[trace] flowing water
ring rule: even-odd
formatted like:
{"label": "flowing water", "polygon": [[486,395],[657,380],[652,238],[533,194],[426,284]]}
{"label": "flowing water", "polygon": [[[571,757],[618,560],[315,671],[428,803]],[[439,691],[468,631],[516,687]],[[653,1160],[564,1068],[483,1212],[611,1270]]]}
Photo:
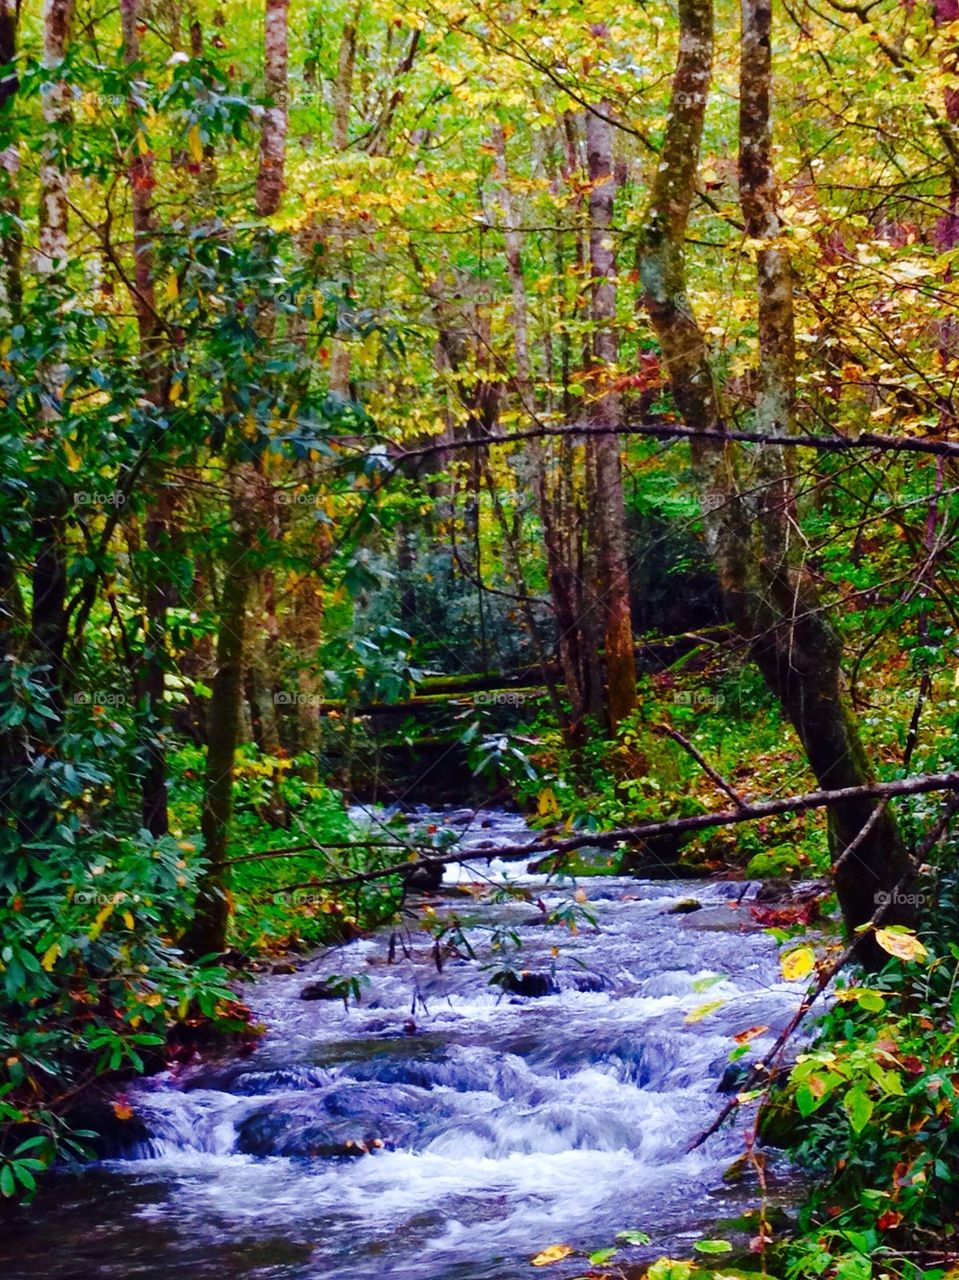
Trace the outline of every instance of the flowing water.
{"label": "flowing water", "polygon": [[[478,958],[450,955],[438,969],[432,939],[411,920],[390,945],[390,930],[318,956],[295,973],[261,976],[243,995],[269,1030],[252,1055],[223,1063],[195,1065],[140,1081],[124,1093],[135,1114],[134,1137],[115,1158],[57,1178],[33,1208],[14,1212],[0,1238],[0,1274],[8,1280],[120,1278],[218,1280],[403,1277],[407,1280],[525,1280],[535,1252],[561,1240],[579,1249],[600,1249],[622,1228],[648,1231],[661,1253],[699,1236],[701,1225],[738,1211],[722,1175],[742,1150],[742,1124],[721,1132],[691,1154],[686,1149],[725,1101],[718,1089],[737,1032],[766,1026],[750,1045],[760,1055],[799,1001],[799,989],[780,980],[774,941],[748,924],[755,884],[601,878],[580,881],[596,925],[548,923],[548,913],[571,901],[572,889],[495,858],[490,848],[524,838],[524,823],[515,814],[476,813],[463,838],[470,860],[447,869],[445,891],[429,900],[439,914],[456,909]],[[533,974],[544,995],[520,996],[488,981],[507,962],[489,949],[493,926],[513,931],[524,945],[511,965]],[[300,998],[303,987],[326,976],[358,973],[369,978],[359,1005]],[[523,898],[465,893],[476,882],[517,885]],[[574,1258],[548,1269],[554,1280],[583,1273],[587,1264]],[[670,911],[687,898],[702,904],[689,914]]]}

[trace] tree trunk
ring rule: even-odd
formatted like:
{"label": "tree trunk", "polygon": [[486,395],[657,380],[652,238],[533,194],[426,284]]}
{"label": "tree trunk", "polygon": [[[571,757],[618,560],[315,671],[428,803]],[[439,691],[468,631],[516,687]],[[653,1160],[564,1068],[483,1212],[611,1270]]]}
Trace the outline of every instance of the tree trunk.
{"label": "tree trunk", "polygon": [[[275,609],[275,588],[272,570],[261,568],[253,575],[251,589],[251,622],[246,641],[245,667],[249,688],[249,706],[254,742],[263,753],[275,759],[284,754],[276,708],[274,674],[277,669],[276,647],[278,624]],[[281,778],[276,770],[271,782],[267,804],[261,812],[262,817],[276,827],[285,827],[288,822],[288,813],[280,791]],[[276,538],[275,518],[267,512],[262,522],[268,528],[271,540]],[[261,480],[263,495],[269,503],[275,495],[273,488]]]}
{"label": "tree trunk", "polygon": [[[815,583],[789,536],[793,495],[784,462],[766,454],[758,492],[740,476],[741,459],[733,446],[703,442],[692,446],[694,469],[701,495],[707,543],[716,560],[725,606],[795,728],[821,786],[831,788],[866,785],[873,777],[843,685],[840,640],[825,616]],[[711,71],[713,29],[711,0],[680,0],[680,45],[667,130],[640,239],[639,263],[646,305],[660,343],[675,402],[687,427],[723,431],[723,418],[703,336],[686,297],[684,249]],[[881,894],[888,892],[907,871],[908,861],[892,815],[884,814],[845,862],[843,856],[871,816],[874,804],[854,801],[831,810],[830,832],[837,891],[849,931],[871,919]],[[742,177],[745,216],[767,235],[775,208],[769,148],[769,53],[767,0],[744,0]],[[763,372],[757,415],[763,421],[785,426],[791,421],[792,367],[791,289],[786,262],[776,244],[765,245],[758,286]],[[859,948],[860,960],[880,964],[885,955],[867,938]],[[909,915],[898,907],[889,917],[902,922]]]}
{"label": "tree trunk", "polygon": [[[502,125],[496,125],[493,134],[493,144],[496,155],[497,196],[502,213],[507,270],[511,288],[511,319],[515,367],[514,388],[522,418],[536,421],[529,351],[529,308],[523,273],[522,241],[513,206],[506,152],[506,135]],[[520,606],[533,649],[545,670],[548,666],[528,594],[516,541],[509,528],[487,457],[484,461],[484,471],[493,511],[502,530],[504,559],[521,597]],[[543,493],[544,452],[541,443],[534,441],[529,448],[527,468],[536,496]],[[549,675],[547,685],[555,718],[566,739],[571,741],[571,722],[564,709],[555,680]],[[574,701],[576,686],[566,685],[570,700]]]}
{"label": "tree trunk", "polygon": [[185,953],[194,958],[225,951],[229,912],[226,881],[226,858],[233,803],[233,772],[241,720],[247,607],[253,576],[250,557],[255,545],[255,528],[250,515],[256,509],[257,477],[246,467],[239,469],[234,479],[230,516],[231,534],[225,553],[215,671],[207,721],[207,751],[201,823],[206,865],[199,882],[194,917],[181,945]]}
{"label": "tree trunk", "polygon": [[[8,229],[4,231],[0,248],[3,266],[2,287],[8,322],[12,325],[20,322],[22,311],[22,271],[23,233],[20,221],[21,207],[18,188],[20,161],[15,124],[15,106],[3,112],[9,100],[15,96],[19,84],[16,72],[9,72],[0,83],[0,109],[3,128],[0,157],[0,213],[6,221]],[[17,0],[0,0],[0,66],[10,66],[16,57],[19,8]]]}
{"label": "tree trunk", "polygon": [[[358,0],[344,21],[338,56],[337,76],[333,89],[333,147],[336,152],[345,152],[349,143],[349,122],[352,103],[357,27],[361,5]],[[336,395],[344,399],[350,398],[350,347],[334,336],[331,342],[330,371],[330,389]],[[346,238],[337,220],[329,232],[332,254],[337,267],[347,254]],[[344,262],[348,278],[348,263]],[[349,289],[348,280],[344,288]]]}
{"label": "tree trunk", "polygon": [[[39,681],[46,687],[51,707],[59,719],[42,741],[33,740],[30,749],[34,755],[55,756],[64,703],[63,682],[67,621],[65,609],[67,588],[65,548],[66,526],[66,495],[56,483],[41,483],[34,504],[31,525],[34,546],[29,654]],[[46,279],[55,308],[64,289],[68,250],[67,240],[69,175],[59,154],[59,134],[70,121],[68,86],[55,75],[67,54],[73,11],[73,0],[47,0],[44,11],[43,67],[54,74],[43,92],[43,116],[47,131],[40,159],[40,225],[36,267]],[[54,435],[61,413],[67,373],[58,355],[38,369],[40,388],[39,416]],[[56,820],[47,787],[40,787],[25,804],[19,820],[22,835],[30,841],[48,835]]]}
{"label": "tree trunk", "polygon": [[[602,614],[604,626],[607,713],[612,731],[636,708],[637,692],[631,617],[626,523],[618,436],[610,434],[590,438],[595,470],[595,528],[599,537],[602,580]],[[587,112],[586,126],[588,159],[590,247],[593,335],[590,422],[595,427],[616,429],[622,422],[621,396],[609,385],[617,362],[615,260],[612,236],[615,183],[612,158],[612,127],[609,120],[609,104],[602,102],[599,109],[602,114]]]}
{"label": "tree trunk", "polygon": [[[148,557],[141,703],[138,713],[144,764],[142,788],[142,822],[153,836],[165,835],[169,829],[166,768],[164,695],[165,691],[167,610],[175,602],[169,564],[173,506],[172,495],[155,470],[151,487],[156,491],[146,516],[145,535]],[[162,328],[156,307],[153,260],[155,229],[152,201],[154,183],[154,154],[135,143],[130,152],[129,173],[134,241],[134,302],[138,324],[141,367],[146,399],[153,407],[157,418],[164,414],[167,407],[161,353]],[[120,0],[124,58],[129,69],[140,59],[140,0]],[[128,99],[128,114],[135,131],[139,134],[141,113],[135,93]],[[146,427],[155,432],[160,425],[154,418]]]}
{"label": "tree trunk", "polygon": [[[257,569],[252,557],[257,547],[257,525],[267,502],[272,502],[272,489],[251,463],[234,464],[230,508],[231,538],[227,548],[220,599],[217,662],[208,717],[207,756],[201,824],[206,865],[199,883],[194,918],[181,945],[192,956],[222,952],[225,946],[230,914],[226,882],[226,856],[232,812],[234,763],[244,708],[243,694],[247,608]],[[266,0],[264,73],[272,103],[263,120],[256,191],[256,213],[262,217],[276,213],[282,196],[286,130],[287,0]],[[271,314],[261,313],[258,321],[269,334]],[[229,388],[224,390],[224,401],[231,401]]]}
{"label": "tree trunk", "polygon": [[[63,129],[70,121],[70,100],[68,87],[63,80],[54,79],[44,87],[43,114],[48,134],[40,162],[41,211],[37,265],[41,273],[49,273],[65,267],[67,254],[68,201],[69,176],[60,155],[57,131]],[[44,14],[43,68],[55,72],[66,56],[74,7],[73,0],[45,0]]]}
{"label": "tree trunk", "polygon": [[284,188],[285,146],[287,127],[287,69],[288,55],[287,0],[266,0],[264,60],[264,78],[269,104],[264,113],[260,137],[259,163],[256,192],[256,214],[261,217],[274,214],[279,208]]}

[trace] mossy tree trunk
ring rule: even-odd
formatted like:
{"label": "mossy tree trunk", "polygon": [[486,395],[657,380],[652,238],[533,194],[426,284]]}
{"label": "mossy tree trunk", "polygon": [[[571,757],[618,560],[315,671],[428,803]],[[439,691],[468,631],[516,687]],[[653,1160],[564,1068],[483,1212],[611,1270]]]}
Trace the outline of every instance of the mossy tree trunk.
{"label": "mossy tree trunk", "polygon": [[[874,779],[843,684],[841,646],[794,534],[794,492],[782,451],[761,447],[753,468],[732,444],[701,443],[692,446],[694,470],[700,491],[707,542],[716,563],[725,606],[796,731],[820,785],[829,789],[865,785]],[[713,30],[712,0],[680,0],[680,43],[668,127],[641,234],[639,262],[646,306],[657,334],[675,402],[687,427],[723,431],[723,414],[703,335],[686,296],[684,249],[711,73]],[[756,422],[769,429],[788,430],[792,424],[794,372],[791,271],[780,242],[769,142],[770,52],[768,0],[743,0],[740,173],[743,209],[750,235],[761,242],[757,279],[762,371]],[[893,816],[885,811],[863,836],[875,806],[864,800],[830,810],[830,836],[837,891],[848,931],[871,919],[880,894],[888,892],[908,871],[909,862]],[[884,954],[867,938],[859,950],[864,963],[879,964]],[[904,921],[910,914],[897,906],[889,918]]]}
{"label": "mossy tree trunk", "polygon": [[248,465],[238,469],[234,475],[230,517],[230,537],[225,548],[223,577],[220,593],[216,662],[207,721],[207,751],[201,821],[206,866],[199,882],[193,920],[180,945],[191,958],[220,953],[225,949],[229,917],[226,871],[227,850],[233,806],[233,777],[242,713],[247,609],[255,576],[256,529],[250,517],[256,510],[257,476]]}

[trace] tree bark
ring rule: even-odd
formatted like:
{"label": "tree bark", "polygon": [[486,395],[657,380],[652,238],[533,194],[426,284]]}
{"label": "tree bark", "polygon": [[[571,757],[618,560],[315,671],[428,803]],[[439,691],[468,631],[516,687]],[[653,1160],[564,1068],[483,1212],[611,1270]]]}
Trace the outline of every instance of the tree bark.
{"label": "tree bark", "polygon": [[241,720],[247,606],[254,575],[251,560],[256,534],[252,514],[257,508],[257,478],[247,465],[234,475],[230,514],[231,535],[226,549],[220,599],[216,662],[207,722],[207,752],[201,822],[206,864],[199,882],[193,920],[180,944],[187,955],[194,958],[225,951],[230,912],[227,891],[227,847],[233,808],[233,773]]}
{"label": "tree bark", "polygon": [[[591,439],[595,470],[596,530],[599,536],[602,579],[602,612],[604,627],[607,714],[612,731],[636,708],[637,695],[631,619],[627,537],[618,436],[609,433]],[[601,102],[598,113],[588,112],[586,122],[588,169],[590,183],[589,209],[593,336],[590,420],[596,425],[614,427],[622,422],[622,406],[619,394],[610,384],[617,363],[615,257],[612,237],[615,187],[609,103]]]}
{"label": "tree bark", "polygon": [[[233,462],[230,514],[231,536],[227,545],[220,599],[217,659],[207,726],[207,755],[201,823],[206,864],[198,886],[194,918],[181,944],[191,957],[221,952],[225,949],[230,912],[227,890],[227,850],[233,805],[233,770],[245,703],[243,693],[247,639],[246,614],[256,574],[257,528],[267,501],[272,503],[272,490],[253,464]],[[276,213],[282,194],[286,126],[287,0],[266,0],[265,77],[272,102],[263,119],[255,210],[260,217]],[[258,320],[267,335],[272,331],[272,312],[262,312]],[[223,400],[228,408],[233,398],[226,387]]]}
{"label": "tree bark", "polygon": [[[0,109],[3,126],[2,149],[0,153],[0,213],[7,222],[0,247],[3,265],[3,295],[8,319],[11,325],[19,323],[22,315],[22,274],[23,232],[20,224],[21,208],[18,187],[20,168],[19,150],[15,124],[15,105],[3,110],[15,95],[20,85],[16,73],[10,70],[0,83]],[[19,8],[16,0],[0,0],[0,65],[10,67],[16,57]]]}
{"label": "tree bark", "polygon": [[[518,226],[510,189],[506,145],[506,132],[500,123],[493,130],[493,144],[496,156],[495,173],[497,184],[497,196],[502,214],[507,270],[511,291],[511,319],[515,368],[514,387],[521,414],[533,416],[535,410],[529,351],[529,307],[523,272],[522,238]],[[504,559],[522,598],[521,609],[531,643],[545,669],[547,664],[541,645],[538,627],[529,601],[520,555],[506,518],[491,471],[489,459],[484,458],[484,471],[493,511],[501,529]],[[534,493],[540,497],[543,493],[544,458],[541,443],[533,441],[529,449],[526,471],[530,472]],[[563,706],[555,680],[549,675],[547,682],[550,699],[557,722],[567,740],[571,740],[571,724]],[[571,702],[575,702],[576,684],[566,686]],[[547,547],[547,566],[550,561]]]}
{"label": "tree bark", "polygon": [[[707,542],[715,558],[726,608],[794,727],[820,784],[831,790],[870,785],[873,777],[843,685],[840,640],[827,618],[799,547],[789,541],[793,496],[785,466],[772,455],[761,463],[767,474],[757,490],[741,481],[741,460],[732,444],[700,440],[692,444],[694,470],[701,494]],[[680,0],[680,44],[667,129],[640,240],[639,263],[646,305],[660,343],[675,402],[687,427],[723,432],[724,422],[703,336],[686,296],[684,246],[695,181],[711,67],[713,33],[711,0]],[[870,819],[874,804],[857,797],[830,809],[830,836],[839,898],[848,931],[871,921],[879,895],[890,891],[908,872],[909,863],[893,818],[886,812],[844,863],[843,855]],[[744,0],[741,176],[744,183],[744,214],[768,232],[775,209],[769,142],[769,69],[768,0]],[[787,427],[792,417],[791,285],[780,246],[765,244],[758,285],[764,369],[757,414]],[[881,964],[884,956],[868,937],[859,946],[859,958],[871,965]],[[891,918],[909,920],[907,909],[898,905]]]}
{"label": "tree bark", "polygon": [[288,0],[266,0],[264,60],[264,78],[269,105],[265,109],[261,128],[255,209],[259,217],[275,214],[279,208],[284,188],[285,150],[287,127],[287,91],[288,36],[287,15]]}
{"label": "tree bark", "polygon": [[[41,482],[36,497],[30,522],[33,542],[32,601],[28,650],[38,681],[44,685],[58,722],[43,739],[30,742],[31,753],[54,757],[64,708],[64,654],[67,636],[66,597],[66,494],[58,483]],[[40,162],[40,225],[36,267],[49,284],[54,307],[63,291],[68,252],[67,238],[69,174],[60,155],[59,133],[71,120],[67,85],[55,75],[67,54],[73,11],[73,0],[47,0],[44,11],[43,67],[53,75],[43,94],[43,115],[46,131]],[[40,387],[39,419],[53,437],[61,414],[67,374],[59,353],[37,370]],[[20,833],[29,841],[47,836],[57,820],[46,787],[40,787],[25,804],[20,817]]]}
{"label": "tree bark", "polygon": [[[352,104],[357,28],[361,0],[357,0],[344,22],[339,48],[337,74],[333,90],[333,123],[332,140],[334,150],[339,153],[345,152],[349,144],[349,123]],[[350,398],[350,347],[334,335],[331,341],[330,372],[330,390],[343,399]],[[329,238],[335,261],[343,259],[347,277],[343,288],[349,289],[346,237],[337,219],[331,228]]]}
{"label": "tree bark", "polygon": [[[167,610],[175,601],[169,562],[173,513],[172,494],[155,468],[151,488],[155,489],[145,521],[145,539],[149,558],[145,599],[145,626],[139,722],[144,764],[142,787],[142,819],[145,829],[155,836],[165,835],[169,829],[164,711]],[[153,154],[134,141],[130,151],[129,172],[134,243],[134,303],[138,324],[141,368],[146,398],[159,418],[167,408],[161,353],[162,329],[156,307],[154,267],[153,263],[155,228],[152,198],[155,183]],[[124,58],[128,68],[134,68],[140,59],[140,0],[120,0]],[[128,113],[135,135],[139,135],[141,115],[135,92],[128,100]],[[160,424],[151,420],[147,429],[154,432]]]}
{"label": "tree bark", "polygon": [[[62,161],[57,134],[70,120],[69,91],[65,81],[54,78],[43,90],[43,116],[48,131],[40,162],[41,211],[37,265],[42,274],[66,266],[67,246],[69,174]],[[56,71],[66,56],[74,8],[73,0],[46,0],[44,10],[43,65],[45,70]]]}

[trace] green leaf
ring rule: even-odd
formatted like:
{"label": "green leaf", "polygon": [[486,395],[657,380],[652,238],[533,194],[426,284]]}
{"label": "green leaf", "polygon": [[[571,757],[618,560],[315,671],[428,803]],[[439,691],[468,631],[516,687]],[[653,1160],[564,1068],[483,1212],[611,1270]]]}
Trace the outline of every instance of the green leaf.
{"label": "green leaf", "polygon": [[856,1086],[847,1093],[843,1100],[843,1106],[847,1113],[852,1129],[856,1134],[860,1134],[869,1122],[874,1110],[874,1103],[861,1087]]}
{"label": "green leaf", "polygon": [[693,1247],[698,1252],[710,1255],[716,1255],[731,1252],[733,1247],[728,1241],[716,1239],[707,1239],[696,1242]]}
{"label": "green leaf", "polygon": [[647,1270],[647,1280],[688,1280],[693,1271],[694,1263],[684,1260],[672,1259],[668,1257],[660,1257]]}
{"label": "green leaf", "polygon": [[616,1255],[619,1251],[613,1247],[607,1247],[595,1251],[588,1255],[588,1260],[591,1264],[596,1265],[604,1263]]}

